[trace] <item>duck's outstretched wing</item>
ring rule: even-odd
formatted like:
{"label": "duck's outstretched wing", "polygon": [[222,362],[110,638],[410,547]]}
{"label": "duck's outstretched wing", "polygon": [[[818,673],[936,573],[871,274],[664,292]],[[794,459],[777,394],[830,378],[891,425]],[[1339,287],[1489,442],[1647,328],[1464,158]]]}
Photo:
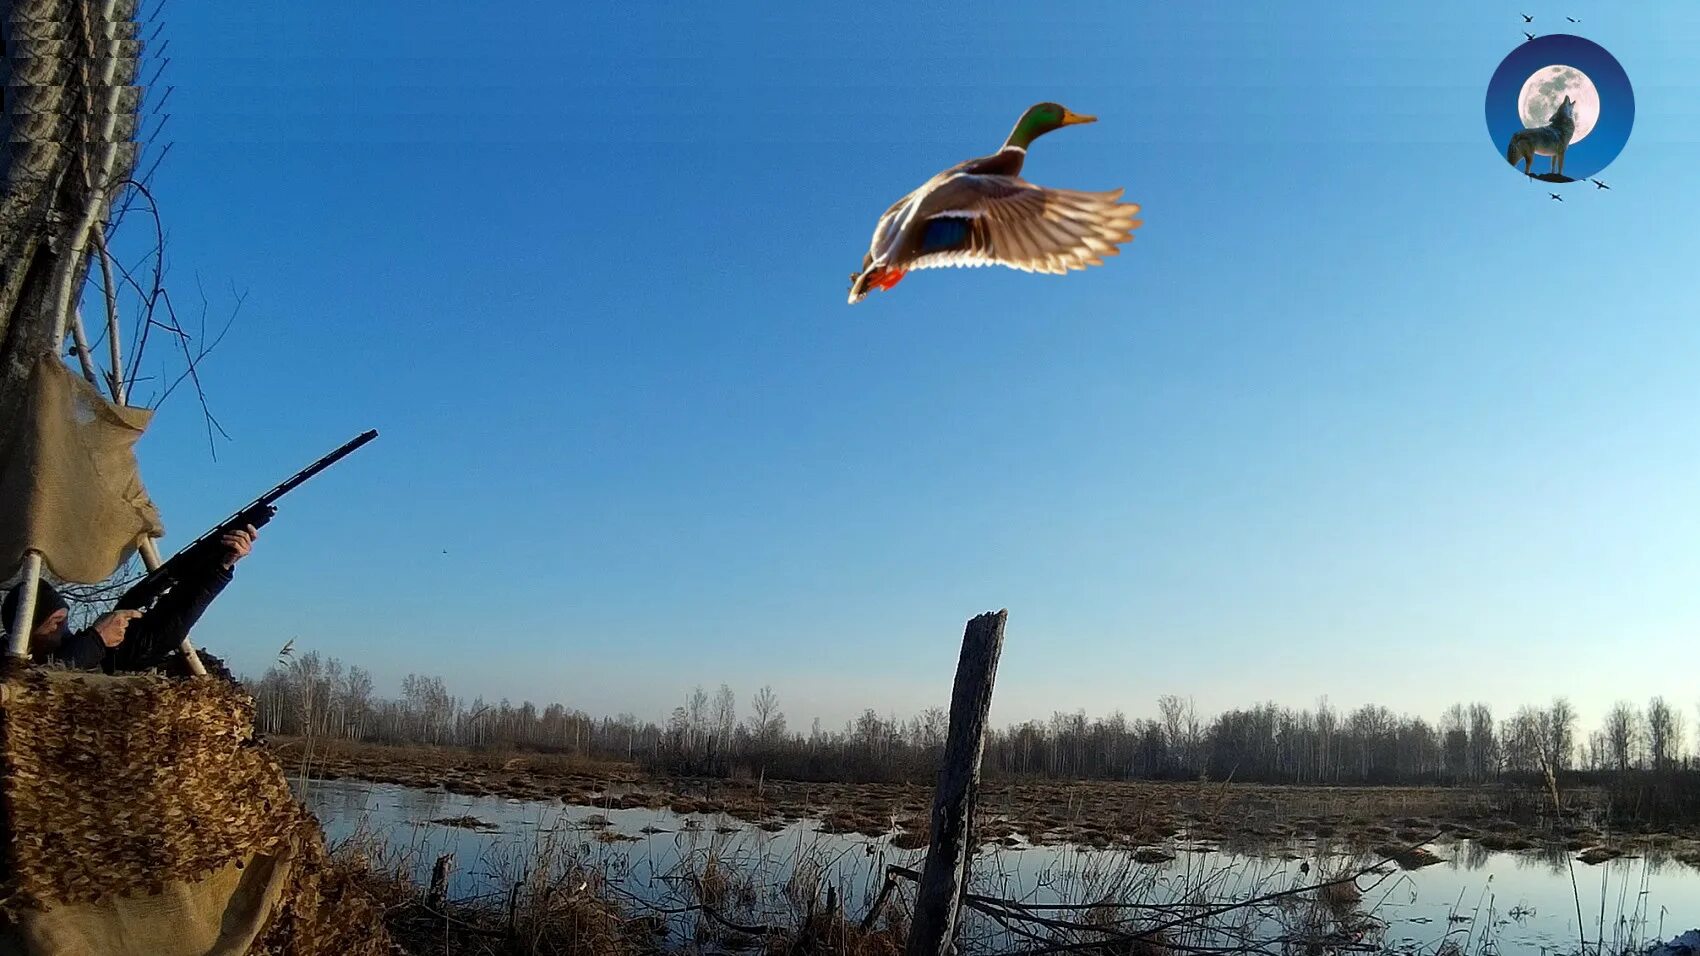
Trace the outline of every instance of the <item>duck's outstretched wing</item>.
{"label": "duck's outstretched wing", "polygon": [[899,199],[879,218],[867,253],[864,257],[862,268],[865,272],[876,260],[881,261],[888,258],[897,243],[903,228],[907,223],[912,206],[922,189],[917,189]]}
{"label": "duck's outstretched wing", "polygon": [[1101,263],[1103,257],[1118,254],[1117,246],[1130,240],[1141,221],[1135,218],[1140,205],[1119,202],[1123,191],[1091,192],[1044,188],[1014,177],[959,174],[934,187],[917,213],[921,232],[913,256],[902,264],[905,269],[1001,265],[1025,271],[1059,274]]}

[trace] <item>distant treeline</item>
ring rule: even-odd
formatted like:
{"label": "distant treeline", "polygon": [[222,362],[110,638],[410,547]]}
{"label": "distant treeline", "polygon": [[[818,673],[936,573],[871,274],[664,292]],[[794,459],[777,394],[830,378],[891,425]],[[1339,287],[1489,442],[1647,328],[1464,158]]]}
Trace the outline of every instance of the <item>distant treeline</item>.
{"label": "distant treeline", "polygon": [[[1181,697],[1160,697],[1155,718],[1129,718],[1120,713],[1092,719],[1080,710],[993,731],[987,742],[984,767],[989,775],[1079,779],[1209,779],[1292,784],[1482,784],[1544,776],[1544,767],[1573,778],[1580,772],[1700,777],[1700,764],[1686,748],[1682,714],[1658,696],[1642,707],[1620,702],[1597,731],[1580,734],[1575,710],[1561,697],[1542,707],[1526,706],[1498,721],[1486,703],[1454,704],[1434,723],[1373,705],[1342,712],[1325,702],[1299,711],[1267,703],[1205,717]],[[408,676],[397,699],[376,698],[368,672],[307,653],[249,683],[257,697],[261,732],[390,744],[530,750],[636,762],[654,770],[675,774],[845,781],[931,781],[946,734],[947,714],[935,706],[905,720],[868,711],[840,727],[827,729],[816,718],[806,732],[788,723],[776,693],[764,686],[741,711],[734,692],[723,684],[713,695],[698,686],[662,725],[627,714],[597,717],[557,704],[466,701],[451,694],[441,678]]]}

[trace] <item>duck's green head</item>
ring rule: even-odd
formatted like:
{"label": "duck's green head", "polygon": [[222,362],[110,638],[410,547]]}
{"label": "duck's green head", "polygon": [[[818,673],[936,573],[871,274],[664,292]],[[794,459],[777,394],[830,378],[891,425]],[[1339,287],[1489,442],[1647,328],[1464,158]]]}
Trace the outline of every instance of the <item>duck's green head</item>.
{"label": "duck's green head", "polygon": [[1095,122],[1097,117],[1074,113],[1057,103],[1045,102],[1030,107],[1019,120],[1005,143],[1006,147],[1012,146],[1025,149],[1039,136],[1065,126]]}

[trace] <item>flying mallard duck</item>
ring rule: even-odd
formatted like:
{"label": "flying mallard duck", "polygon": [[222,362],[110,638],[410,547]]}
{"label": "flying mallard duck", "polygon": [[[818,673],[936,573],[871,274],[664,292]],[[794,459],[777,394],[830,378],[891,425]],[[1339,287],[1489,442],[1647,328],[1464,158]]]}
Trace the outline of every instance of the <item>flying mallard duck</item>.
{"label": "flying mallard duck", "polygon": [[1103,257],[1120,253],[1116,246],[1132,239],[1140,206],[1118,201],[1123,191],[1087,192],[1040,187],[1019,178],[1028,148],[1035,138],[1065,126],[1094,122],[1095,117],[1076,114],[1055,103],[1040,103],[1026,110],[997,154],[966,161],[937,175],[893,205],[879,220],[860,272],[851,275],[850,304],[858,303],[873,289],[891,289],[908,271],[939,267],[1002,265],[1025,271],[1059,274],[1101,263]]}

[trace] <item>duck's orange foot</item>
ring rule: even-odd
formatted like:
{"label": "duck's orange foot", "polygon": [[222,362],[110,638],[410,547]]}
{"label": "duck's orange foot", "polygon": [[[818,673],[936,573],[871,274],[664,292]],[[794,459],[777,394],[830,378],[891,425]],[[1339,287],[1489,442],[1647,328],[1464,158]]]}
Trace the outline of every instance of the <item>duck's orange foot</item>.
{"label": "duck's orange foot", "polygon": [[868,283],[871,287],[883,290],[889,290],[899,283],[906,274],[905,270],[883,269]]}

